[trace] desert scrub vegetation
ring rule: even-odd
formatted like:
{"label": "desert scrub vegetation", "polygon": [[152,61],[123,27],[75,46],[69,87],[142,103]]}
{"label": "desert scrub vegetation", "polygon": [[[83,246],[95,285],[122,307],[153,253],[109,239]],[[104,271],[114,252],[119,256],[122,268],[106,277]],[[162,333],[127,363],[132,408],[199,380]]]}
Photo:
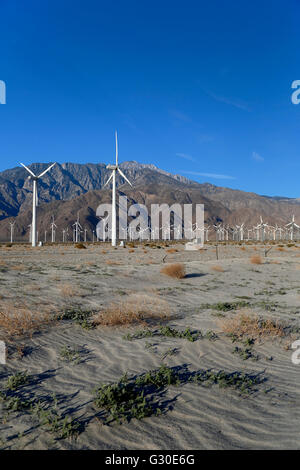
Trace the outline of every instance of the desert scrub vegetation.
{"label": "desert scrub vegetation", "polygon": [[64,311],[57,316],[58,320],[69,320],[85,329],[91,329],[95,326],[92,320],[92,316],[93,316],[95,312],[90,310],[84,310],[79,307],[69,307],[65,309],[64,310]]}
{"label": "desert scrub vegetation", "polygon": [[17,389],[21,386],[27,384],[29,381],[29,377],[27,373],[27,371],[22,372],[22,371],[18,372],[8,377],[5,387],[7,390],[11,390],[12,391]]}
{"label": "desert scrub vegetation", "polygon": [[250,260],[251,264],[255,264],[259,265],[263,263],[262,259],[260,255],[255,255],[251,257]]}
{"label": "desert scrub vegetation", "polygon": [[220,272],[224,272],[224,271],[223,267],[219,265],[214,265],[216,266],[212,266],[211,268],[213,271]]}
{"label": "desert scrub vegetation", "polygon": [[60,349],[59,356],[62,361],[63,361],[71,363],[78,364],[80,361],[81,360],[79,351],[76,349],[70,347],[72,346],[64,346]]}
{"label": "desert scrub vegetation", "polygon": [[253,339],[264,339],[268,338],[281,337],[285,336],[284,326],[277,321],[270,319],[264,319],[255,314],[246,312],[242,312],[234,317],[225,319],[219,322],[223,332],[232,337],[239,339],[247,336]]}
{"label": "desert scrub vegetation", "polygon": [[86,249],[87,247],[82,243],[76,243],[74,246],[75,248],[80,249]]}
{"label": "desert scrub vegetation", "polygon": [[249,307],[250,303],[244,300],[240,300],[242,301],[230,302],[220,302],[213,304],[205,304],[201,305],[200,309],[210,309],[223,312],[226,312],[239,309],[240,308]]}
{"label": "desert scrub vegetation", "polygon": [[168,367],[164,364],[155,370],[150,370],[136,376],[129,377],[125,373],[116,383],[106,384],[102,384],[94,390],[94,404],[96,408],[101,410],[100,418],[102,418],[104,424],[109,424],[115,421],[120,424],[125,421],[129,422],[133,418],[140,420],[152,416],[157,416],[168,411],[172,408],[168,400],[164,400],[165,394],[170,386],[181,386],[187,383],[209,386],[217,385],[221,388],[231,388],[238,391],[242,395],[250,394],[259,385],[265,380],[261,374],[252,375],[239,372],[226,372],[222,370],[215,372],[211,370],[201,370],[192,372],[185,366]]}
{"label": "desert scrub vegetation", "polygon": [[189,328],[187,328],[183,331],[180,331],[174,328],[172,328],[168,326],[162,326],[159,330],[158,334],[161,336],[177,338],[182,338],[186,339],[191,342],[193,342],[202,337],[202,333],[199,331],[193,331]]}
{"label": "desert scrub vegetation", "polygon": [[65,413],[60,412],[58,408],[58,401],[55,395],[42,397],[33,394],[25,390],[28,383],[27,376],[19,375],[16,379],[16,375],[10,376],[8,380],[12,386],[0,391],[0,400],[3,404],[4,411],[6,411],[5,420],[8,421],[12,413],[17,413],[18,418],[21,412],[32,420],[34,428],[39,427],[54,435],[54,439],[64,439],[77,437],[81,427],[80,422]]}
{"label": "desert scrub vegetation", "polygon": [[174,248],[170,248],[165,251],[170,254],[175,253],[179,252],[178,251],[178,249]]}
{"label": "desert scrub vegetation", "polygon": [[93,322],[95,326],[124,326],[134,324],[146,324],[155,321],[166,321],[170,319],[170,310],[167,302],[154,295],[151,296],[146,294],[132,294],[117,301],[112,303],[96,314],[93,318]]}
{"label": "desert scrub vegetation", "polygon": [[235,354],[239,355],[239,357],[243,360],[252,359],[250,360],[256,361],[259,359],[258,355],[254,353],[253,349],[250,347],[243,348],[236,346],[232,352]]}
{"label": "desert scrub vegetation", "polygon": [[218,339],[218,335],[210,329],[204,334],[199,330],[192,330],[188,327],[184,330],[180,330],[166,326],[162,326],[158,329],[150,330],[151,329],[137,330],[135,333],[131,334],[124,335],[123,338],[129,341],[151,337],[157,336],[166,337],[185,339],[191,342],[195,342],[199,339],[208,339],[211,341]]}
{"label": "desert scrub vegetation", "polygon": [[8,303],[0,305],[0,339],[10,342],[17,338],[28,337],[32,337],[34,333],[41,331],[44,328],[54,323],[56,319],[56,315],[46,310],[46,311],[42,313],[33,311],[27,307],[18,307]]}
{"label": "desert scrub vegetation", "polygon": [[60,286],[60,292],[62,296],[67,298],[69,297],[73,297],[79,294],[77,289],[73,286],[70,284],[64,284]]}
{"label": "desert scrub vegetation", "polygon": [[164,266],[161,270],[160,272],[170,277],[178,279],[182,279],[185,278],[186,274],[186,272],[184,264],[180,263],[172,263],[174,264],[169,264]]}

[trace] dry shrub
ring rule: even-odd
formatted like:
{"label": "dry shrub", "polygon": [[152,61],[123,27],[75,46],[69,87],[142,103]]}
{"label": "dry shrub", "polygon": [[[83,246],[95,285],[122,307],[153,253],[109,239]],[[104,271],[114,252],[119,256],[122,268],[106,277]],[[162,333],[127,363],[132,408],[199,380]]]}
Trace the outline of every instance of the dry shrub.
{"label": "dry shrub", "polygon": [[86,249],[86,246],[82,243],[76,243],[74,246],[75,248],[80,249]]}
{"label": "dry shrub", "polygon": [[216,265],[214,266],[213,266],[210,268],[214,271],[219,272],[224,272],[224,270],[222,266]]}
{"label": "dry shrub", "polygon": [[105,262],[106,264],[111,266],[115,265],[119,265],[122,263],[116,262],[118,261],[106,260]]}
{"label": "dry shrub", "polygon": [[245,251],[247,249],[243,246],[239,248],[241,249],[239,250]]}
{"label": "dry shrub", "polygon": [[130,253],[134,253],[136,251],[133,249],[129,249],[128,252]]}
{"label": "dry shrub", "polygon": [[102,254],[106,254],[108,252],[105,250],[101,250],[101,251]]}
{"label": "dry shrub", "polygon": [[284,252],[286,251],[283,247],[279,246],[276,248],[277,251]]}
{"label": "dry shrub", "polygon": [[166,252],[171,254],[174,253],[178,252],[178,250],[174,248],[169,248],[171,249],[167,249]]}
{"label": "dry shrub", "polygon": [[33,312],[27,307],[18,307],[8,304],[0,305],[0,329],[3,340],[10,342],[15,338],[26,337],[32,337],[32,335],[51,323],[54,322],[56,317],[46,310],[45,313]]}
{"label": "dry shrub", "polygon": [[231,318],[225,319],[220,322],[220,325],[223,331],[224,332],[229,335],[234,335],[238,337],[242,337],[245,335],[257,339],[271,337],[280,337],[284,336],[284,331],[282,326],[278,322],[271,319],[265,319],[259,318],[255,313],[254,315],[246,312],[242,312]]}
{"label": "dry shrub", "polygon": [[23,271],[25,270],[25,266],[22,264],[18,264],[20,265],[13,265],[9,267],[10,270],[19,271]]}
{"label": "dry shrub", "polygon": [[60,288],[61,295],[64,297],[72,297],[79,294],[78,293],[77,290],[70,284],[63,284]]}
{"label": "dry shrub", "polygon": [[250,258],[250,262],[253,264],[262,264],[262,259],[260,255],[255,255]]}
{"label": "dry shrub", "polygon": [[184,264],[180,263],[176,263],[172,264],[169,264],[163,267],[160,272],[173,278],[182,279],[186,276],[186,272]]}
{"label": "dry shrub", "polygon": [[118,301],[113,303],[98,313],[93,318],[93,323],[97,326],[124,326],[138,323],[141,324],[145,324],[149,321],[162,320],[170,320],[170,310],[167,302],[154,295],[138,294],[132,294],[127,297]]}

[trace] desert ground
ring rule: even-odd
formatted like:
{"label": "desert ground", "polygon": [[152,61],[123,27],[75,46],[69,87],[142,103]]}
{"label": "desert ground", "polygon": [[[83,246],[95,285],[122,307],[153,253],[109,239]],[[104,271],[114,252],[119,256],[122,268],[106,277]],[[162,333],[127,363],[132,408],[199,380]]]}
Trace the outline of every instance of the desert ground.
{"label": "desert ground", "polygon": [[[85,249],[72,245],[47,245],[33,249],[25,245],[0,245],[0,337],[7,345],[6,364],[0,366],[0,449],[187,449],[300,449],[300,366],[292,362],[292,342],[300,338],[300,244],[278,242],[271,245],[249,243],[239,244],[219,244],[217,260],[215,245],[207,244],[200,251],[184,251],[184,244],[148,244],[113,248],[108,244],[85,244]],[[171,275],[161,272],[167,266]]]}

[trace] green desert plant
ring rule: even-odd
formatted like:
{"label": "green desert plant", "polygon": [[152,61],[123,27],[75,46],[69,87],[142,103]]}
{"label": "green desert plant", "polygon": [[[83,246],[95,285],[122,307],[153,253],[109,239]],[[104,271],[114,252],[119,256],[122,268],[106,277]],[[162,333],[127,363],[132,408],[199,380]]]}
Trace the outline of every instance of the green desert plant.
{"label": "green desert plant", "polygon": [[78,351],[79,350],[74,349],[69,346],[63,346],[60,351],[59,355],[60,355],[61,360],[76,364],[78,364],[80,361],[80,355]]}
{"label": "green desert plant", "polygon": [[21,386],[27,384],[29,380],[29,378],[26,370],[25,372],[17,372],[9,377],[7,380],[6,385],[6,389],[11,390],[15,390]]}

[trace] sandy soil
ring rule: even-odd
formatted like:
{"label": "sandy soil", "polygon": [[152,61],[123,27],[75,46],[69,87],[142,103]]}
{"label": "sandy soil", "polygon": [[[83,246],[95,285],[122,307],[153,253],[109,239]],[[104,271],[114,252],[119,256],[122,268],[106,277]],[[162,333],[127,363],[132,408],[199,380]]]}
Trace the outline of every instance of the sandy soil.
{"label": "sandy soil", "polygon": [[[29,338],[20,338],[8,343],[7,365],[0,365],[0,389],[5,394],[8,377],[19,371],[27,371],[30,380],[8,395],[22,400],[40,400],[49,403],[63,416],[76,419],[80,425],[78,436],[61,439],[29,409],[8,410],[8,399],[0,401],[0,448],[5,449],[295,449],[300,449],[300,366],[291,362],[293,340],[300,338],[300,321],[300,246],[285,247],[283,252],[273,247],[265,259],[263,246],[220,246],[217,260],[214,246],[207,245],[202,252],[185,252],[182,245],[176,245],[177,253],[167,253],[168,248],[112,248],[106,244],[103,251],[103,245],[89,245],[84,251],[71,246],[45,246],[34,250],[27,246],[0,247],[0,308],[27,308],[33,312],[60,312],[69,307],[98,310],[134,294],[146,294],[155,300],[167,302],[172,316],[167,324],[173,328],[207,331],[212,330],[219,336],[214,340],[205,337],[192,342],[182,338],[156,336],[128,341],[123,336],[142,328],[138,326],[85,328],[68,320],[59,321]],[[206,370],[260,374],[261,381],[246,395],[230,387],[221,388],[216,384],[210,386],[184,381],[178,386],[170,386],[156,393],[161,404],[162,414],[122,423],[104,424],[103,415],[94,403],[93,389],[103,383],[114,383],[127,371],[129,378],[161,366],[162,362],[180,372]],[[221,322],[238,315],[239,310],[224,311],[211,308],[218,303],[248,302],[247,314],[272,319],[290,327],[284,337],[257,341],[251,347],[254,356],[245,359],[233,353],[235,347],[245,347],[235,342],[222,331]],[[175,262],[185,263],[187,275],[184,279],[174,279],[160,273],[162,265]],[[62,350],[67,346],[78,352],[74,361],[62,360]],[[256,254],[262,255],[263,264],[252,264],[249,259]],[[215,266],[223,267],[223,271],[215,271]]]}

